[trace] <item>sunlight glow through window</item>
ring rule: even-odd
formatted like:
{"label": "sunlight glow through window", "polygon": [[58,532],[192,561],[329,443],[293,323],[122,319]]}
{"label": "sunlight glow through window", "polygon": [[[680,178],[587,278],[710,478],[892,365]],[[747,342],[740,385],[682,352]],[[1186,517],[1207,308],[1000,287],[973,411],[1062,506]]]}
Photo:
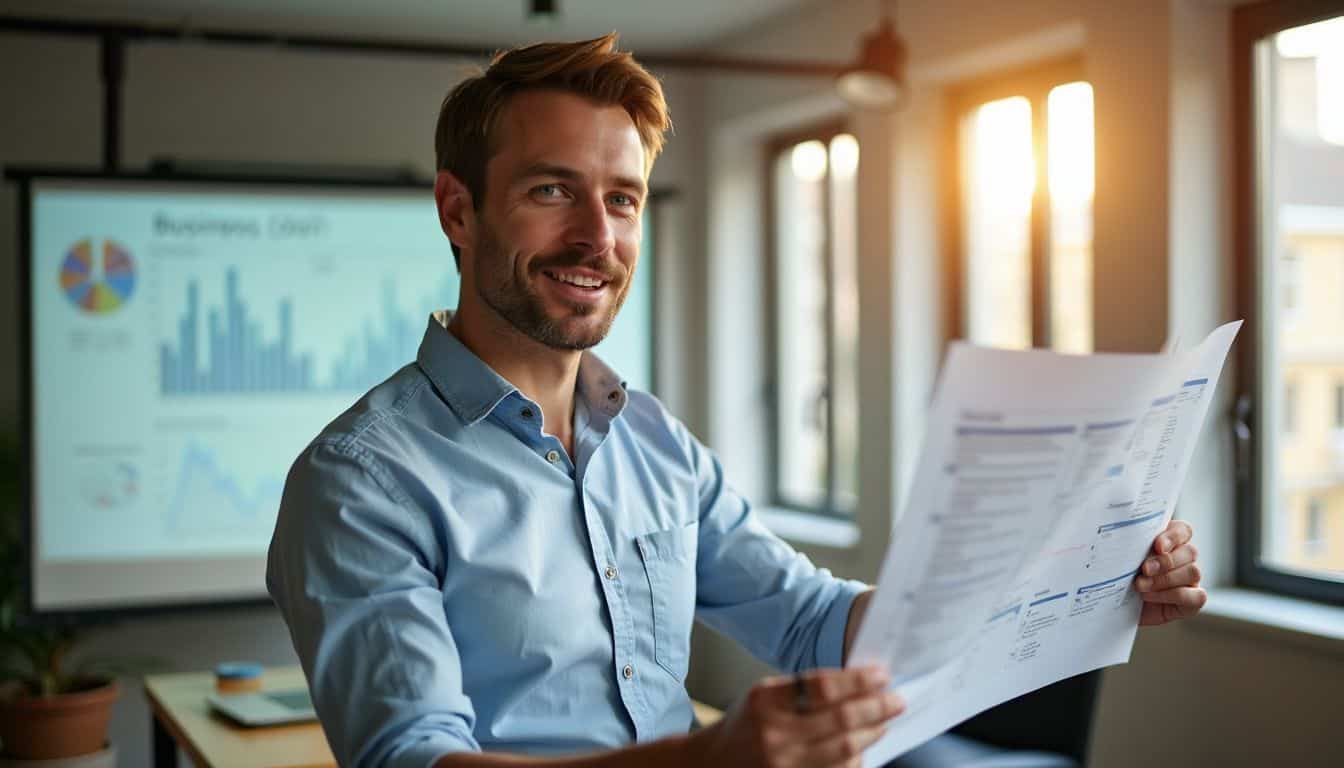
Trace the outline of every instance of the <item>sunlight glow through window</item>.
{"label": "sunlight glow through window", "polygon": [[1317,132],[1323,141],[1344,146],[1344,16],[1286,30],[1275,36],[1275,44],[1278,54],[1284,58],[1315,58]]}
{"label": "sunlight glow through window", "polygon": [[1053,88],[1048,97],[1048,145],[1049,190],[1054,205],[1065,207],[1079,207],[1090,202],[1093,196],[1095,184],[1094,161],[1093,88],[1088,82],[1075,82]]}
{"label": "sunlight glow through window", "polygon": [[816,182],[825,176],[827,165],[827,152],[826,147],[822,142],[815,140],[798,143],[792,150],[790,161],[793,174],[800,180],[807,182]]}

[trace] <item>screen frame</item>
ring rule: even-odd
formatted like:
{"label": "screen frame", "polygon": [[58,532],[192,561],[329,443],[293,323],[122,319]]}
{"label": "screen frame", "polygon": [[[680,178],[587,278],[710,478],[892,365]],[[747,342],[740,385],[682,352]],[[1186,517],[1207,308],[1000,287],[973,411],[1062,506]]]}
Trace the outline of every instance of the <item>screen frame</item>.
{"label": "screen frame", "polygon": [[[6,167],[3,179],[18,186],[17,255],[17,277],[21,288],[17,302],[19,341],[19,428],[18,475],[19,531],[25,546],[22,553],[23,585],[20,605],[24,622],[40,625],[63,626],[103,623],[115,619],[262,608],[274,605],[269,596],[144,600],[121,604],[109,603],[86,607],[38,608],[34,602],[36,535],[34,500],[35,451],[33,313],[32,197],[35,185],[42,182],[102,182],[136,184],[170,184],[307,189],[403,191],[431,194],[434,183],[403,172],[361,174],[339,169],[308,169],[306,173],[202,172],[174,169],[170,172],[118,172],[72,167],[48,166]],[[657,335],[659,307],[655,280],[652,292],[649,334],[650,389],[657,388]],[[675,190],[651,189],[645,216],[655,216],[653,205],[676,195]],[[657,240],[656,220],[649,221],[649,235]]]}

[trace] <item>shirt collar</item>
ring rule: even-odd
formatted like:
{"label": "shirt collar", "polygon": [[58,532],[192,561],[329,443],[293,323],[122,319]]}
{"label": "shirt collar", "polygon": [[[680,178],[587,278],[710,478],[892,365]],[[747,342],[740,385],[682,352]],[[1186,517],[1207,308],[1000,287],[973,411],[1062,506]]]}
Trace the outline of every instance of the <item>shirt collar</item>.
{"label": "shirt collar", "polygon": [[[431,313],[417,356],[418,365],[456,414],[468,424],[475,424],[487,416],[503,401],[518,390],[466,347],[447,328],[453,314],[451,310],[439,310]],[[581,355],[576,386],[576,396],[584,401],[591,414],[600,412],[612,418],[622,410],[627,400],[626,383],[604,362],[589,350]]]}
{"label": "shirt collar", "polygon": [[627,384],[603,361],[595,354],[590,351],[586,351],[581,354],[576,385],[576,397],[584,402],[591,413],[603,413],[609,418],[615,417],[624,407],[627,400],[626,389]]}

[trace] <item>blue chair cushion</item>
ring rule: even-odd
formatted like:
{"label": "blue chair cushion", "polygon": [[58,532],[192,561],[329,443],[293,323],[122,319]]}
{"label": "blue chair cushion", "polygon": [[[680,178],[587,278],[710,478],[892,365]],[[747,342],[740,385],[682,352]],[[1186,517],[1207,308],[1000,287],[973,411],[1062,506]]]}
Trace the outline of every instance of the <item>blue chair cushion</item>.
{"label": "blue chair cushion", "polygon": [[953,733],[945,733],[908,752],[887,764],[884,768],[1080,768],[1080,763],[1062,754],[1042,751],[1006,749]]}

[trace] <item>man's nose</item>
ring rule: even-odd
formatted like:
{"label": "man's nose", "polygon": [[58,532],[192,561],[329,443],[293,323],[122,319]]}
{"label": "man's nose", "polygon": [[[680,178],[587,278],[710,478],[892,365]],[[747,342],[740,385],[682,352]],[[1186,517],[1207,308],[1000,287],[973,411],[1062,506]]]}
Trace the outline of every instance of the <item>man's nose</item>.
{"label": "man's nose", "polygon": [[601,199],[590,199],[573,208],[574,213],[568,232],[568,244],[576,249],[595,254],[604,254],[614,249],[615,237],[609,212]]}

